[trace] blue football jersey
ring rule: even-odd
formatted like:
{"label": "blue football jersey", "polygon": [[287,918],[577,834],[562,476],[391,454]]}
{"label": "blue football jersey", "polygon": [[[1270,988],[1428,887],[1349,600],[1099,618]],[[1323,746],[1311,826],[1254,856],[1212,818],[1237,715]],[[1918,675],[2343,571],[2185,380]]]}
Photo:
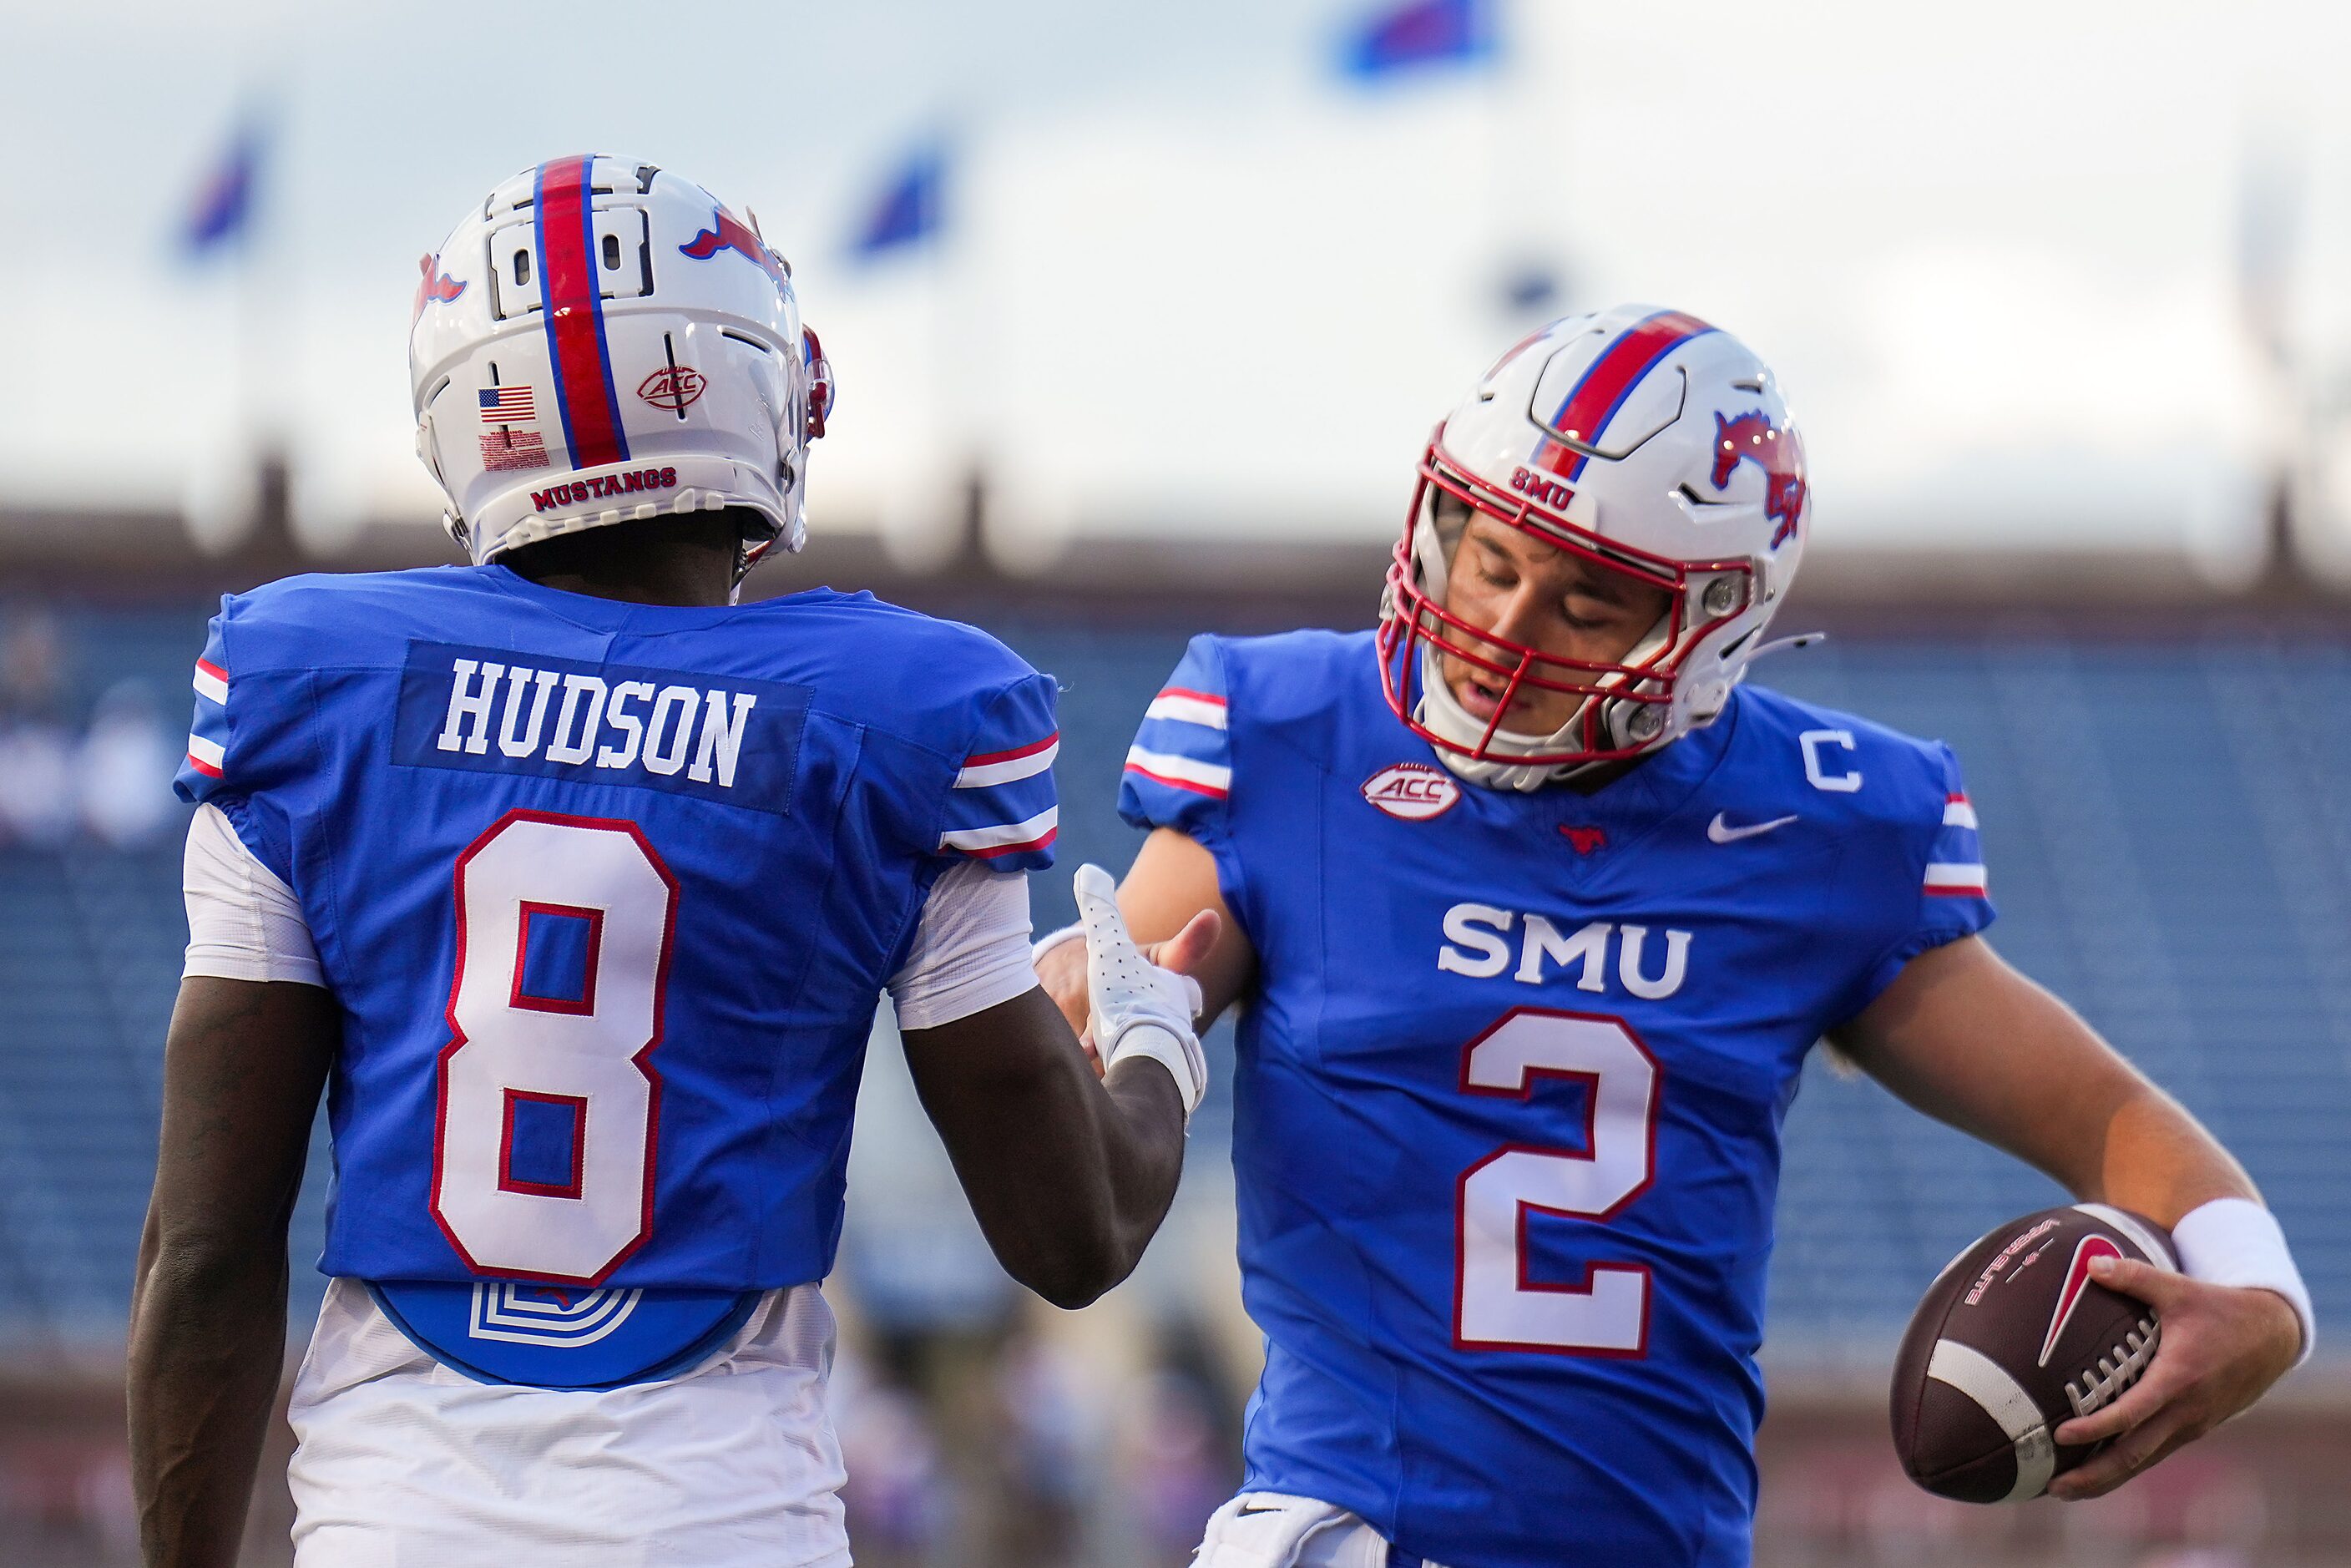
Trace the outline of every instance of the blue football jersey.
{"label": "blue football jersey", "polygon": [[1748,1563],[1762,1386],[1757,1368],[1782,1122],[1813,1043],[1865,1006],[1917,952],[1980,929],[1991,919],[1973,816],[1949,750],[1755,688],[1741,688],[1721,716],[1595,791],[1488,789],[1459,782],[1384,705],[1371,634],[1304,632],[1252,640],[1197,639],[1141,725],[1120,797],[1130,822],[1182,830],[1213,852],[1225,900],[1259,954],[1259,982],[1239,1024],[1234,1138],[1246,1305],[1267,1339],[1267,1364],[1247,1421],[1247,1487],[1311,1496],[1354,1511],[1406,1552],[1460,1568],[1554,1568],[1562,1562],[1719,1566]]}
{"label": "blue football jersey", "polygon": [[1051,863],[1056,686],[985,633],[857,596],[820,590],[730,609],[643,606],[555,591],[494,566],[290,579],[224,601],[195,676],[196,716],[179,792],[222,807],[252,853],[296,892],[344,1022],[329,1094],[337,1182],[322,1269],[374,1282],[504,1282],[464,1298],[483,1342],[598,1343],[611,1313],[683,1293],[716,1298],[821,1279],[836,1250],[855,1089],[880,990],[906,957],[928,890],[947,865],[975,856],[1008,873]]}

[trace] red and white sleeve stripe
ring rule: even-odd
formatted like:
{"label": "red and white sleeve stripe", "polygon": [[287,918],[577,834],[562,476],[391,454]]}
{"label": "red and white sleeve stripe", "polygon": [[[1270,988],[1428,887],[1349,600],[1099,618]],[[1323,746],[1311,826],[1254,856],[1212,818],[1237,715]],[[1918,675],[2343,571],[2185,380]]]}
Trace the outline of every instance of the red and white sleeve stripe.
{"label": "red and white sleeve stripe", "polygon": [[1220,800],[1229,797],[1232,770],[1228,765],[1209,763],[1179,755],[1149,750],[1138,745],[1131,747],[1125,760],[1125,770],[1162,785]]}
{"label": "red and white sleeve stripe", "polygon": [[1981,862],[1929,862],[1926,868],[1924,890],[1930,896],[1988,896],[1988,876],[1986,868]]}
{"label": "red and white sleeve stripe", "polygon": [[225,706],[228,700],[228,676],[227,672],[202,657],[195,662],[192,681],[193,688],[196,695]]}
{"label": "red and white sleeve stripe", "polygon": [[192,676],[192,689],[199,700],[187,742],[186,759],[190,768],[213,779],[222,778],[225,765],[225,744],[204,731],[225,737],[230,682],[225,668],[202,656],[195,663]]}
{"label": "red and white sleeve stripe", "polygon": [[1055,841],[1058,831],[1058,805],[1019,822],[966,829],[950,830],[943,833],[939,847],[941,852],[956,852],[980,859],[991,859],[1046,848]]}
{"label": "red and white sleeve stripe", "polygon": [[1201,725],[1217,730],[1227,730],[1228,708],[1225,698],[1210,694],[1170,685],[1159,692],[1145,710],[1144,719],[1165,719]]}
{"label": "red and white sleeve stripe", "polygon": [[1050,770],[1058,757],[1059,738],[1057,731],[1040,741],[1023,747],[967,757],[952,786],[959,789],[986,788],[1027,779]]}
{"label": "red and white sleeve stripe", "polygon": [[1966,794],[1954,792],[1947,796],[1941,819],[1941,830],[1925,871],[1924,894],[1932,896],[1987,898],[1988,878],[1977,835],[1980,824],[1977,814]]}

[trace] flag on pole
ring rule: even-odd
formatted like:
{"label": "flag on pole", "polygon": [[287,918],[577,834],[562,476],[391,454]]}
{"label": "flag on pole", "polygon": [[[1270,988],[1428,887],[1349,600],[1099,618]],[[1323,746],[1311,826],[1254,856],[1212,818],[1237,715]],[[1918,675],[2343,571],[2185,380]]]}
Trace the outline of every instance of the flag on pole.
{"label": "flag on pole", "polygon": [[901,162],[865,208],[850,248],[860,260],[872,260],[920,244],[934,237],[943,226],[945,193],[948,172],[947,150],[943,141],[934,140],[921,144]]}
{"label": "flag on pole", "polygon": [[1558,270],[1540,261],[1531,259],[1505,272],[1499,282],[1499,297],[1505,312],[1516,317],[1557,316],[1563,287]]}
{"label": "flag on pole", "polygon": [[241,239],[253,220],[260,167],[266,152],[266,132],[259,115],[249,113],[242,119],[187,214],[182,235],[184,249],[198,257]]}
{"label": "flag on pole", "polygon": [[1360,17],[1344,37],[1341,57],[1342,74],[1359,81],[1379,80],[1423,68],[1482,64],[1499,52],[1493,0],[1391,0]]}

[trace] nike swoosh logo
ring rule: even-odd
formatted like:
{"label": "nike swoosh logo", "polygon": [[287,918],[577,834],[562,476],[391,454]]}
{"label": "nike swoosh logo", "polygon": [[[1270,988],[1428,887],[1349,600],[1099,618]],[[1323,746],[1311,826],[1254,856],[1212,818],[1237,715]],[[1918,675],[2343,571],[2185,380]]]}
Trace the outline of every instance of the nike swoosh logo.
{"label": "nike swoosh logo", "polygon": [[1792,814],[1762,822],[1735,826],[1727,822],[1725,813],[1719,812],[1708,825],[1707,834],[1710,841],[1716,844],[1727,844],[1769,832],[1800,820],[1797,814]]}
{"label": "nike swoosh logo", "polygon": [[2103,1235],[2086,1236],[2077,1246],[2063,1285],[2036,1364],[2044,1368],[2090,1281],[2090,1260],[2100,1256],[2121,1260],[2125,1256],[2118,1246]]}

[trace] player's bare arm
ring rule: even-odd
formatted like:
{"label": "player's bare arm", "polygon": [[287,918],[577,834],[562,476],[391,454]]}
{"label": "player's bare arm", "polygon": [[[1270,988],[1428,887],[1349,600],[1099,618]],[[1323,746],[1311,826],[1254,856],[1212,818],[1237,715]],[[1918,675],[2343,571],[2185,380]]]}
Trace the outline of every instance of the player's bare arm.
{"label": "player's bare arm", "polygon": [[[1074,878],[1081,938],[1066,945],[1080,956],[1078,988],[1083,1009],[1072,1023],[1039,986],[957,1020],[904,1033],[917,1091],[946,1146],[984,1232],[1008,1272],[1059,1306],[1081,1307],[1127,1277],[1167,1209],[1181,1171],[1184,1131],[1207,1086],[1206,1068],[1192,1022],[1199,1012],[1198,986],[1185,976],[1217,942],[1221,923],[1215,914],[1200,914],[1146,959],[1123,924],[1107,873],[1087,865]],[[1078,1028],[1101,1048],[1079,1046]]]}
{"label": "player's bare arm", "polygon": [[159,1172],[140,1248],[130,1331],[128,1396],[131,1466],[145,1561],[153,1568],[210,1568],[236,1562],[252,1484],[285,1357],[288,1219],[301,1179],[313,1115],[340,1036],[340,1019],[329,992],[313,986],[193,977],[183,982],[167,1037]]}
{"label": "player's bare arm", "polygon": [[[2243,1169],[2184,1109],[2121,1058],[2069,1008],[2005,963],[1980,937],[1966,937],[1919,955],[1868,1008],[1834,1036],[1839,1047],[1909,1104],[2036,1166],[2083,1200],[2107,1203],[2171,1226],[2213,1199],[2260,1197]],[[2093,1267],[2102,1283],[2153,1305],[2164,1322],[2163,1348],[2142,1380],[2112,1405],[2061,1427],[2057,1439],[2070,1445],[2120,1438],[2097,1458],[2052,1481],[2051,1494],[2071,1500],[2101,1495],[2252,1404],[2294,1364],[2303,1339],[2300,1321],[2283,1295],[2205,1282],[2131,1260],[2106,1260]]]}
{"label": "player's bare arm", "polygon": [[1052,1000],[1040,988],[951,1024],[905,1033],[904,1045],[916,1089],[944,1142],[984,1234],[1008,1274],[1058,1307],[1085,1306],[1130,1274],[1173,1198],[1182,1165],[1185,1112],[1175,1080],[1155,1061],[1125,1060],[1100,1081]]}

